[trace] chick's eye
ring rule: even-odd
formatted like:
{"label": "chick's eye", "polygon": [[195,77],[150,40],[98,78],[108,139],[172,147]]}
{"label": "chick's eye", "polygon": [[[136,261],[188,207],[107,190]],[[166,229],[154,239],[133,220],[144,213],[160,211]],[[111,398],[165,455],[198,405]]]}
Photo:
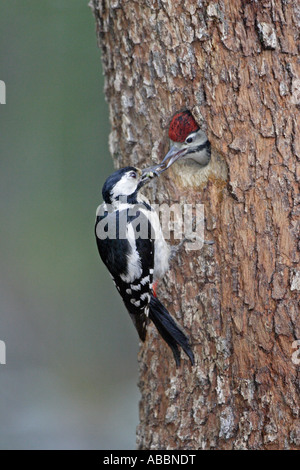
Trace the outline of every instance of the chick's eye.
{"label": "chick's eye", "polygon": [[134,178],[138,177],[137,176],[135,172],[131,172],[130,175],[130,177]]}
{"label": "chick's eye", "polygon": [[193,142],[193,138],[192,137],[188,137],[186,140],[186,143],[192,143]]}

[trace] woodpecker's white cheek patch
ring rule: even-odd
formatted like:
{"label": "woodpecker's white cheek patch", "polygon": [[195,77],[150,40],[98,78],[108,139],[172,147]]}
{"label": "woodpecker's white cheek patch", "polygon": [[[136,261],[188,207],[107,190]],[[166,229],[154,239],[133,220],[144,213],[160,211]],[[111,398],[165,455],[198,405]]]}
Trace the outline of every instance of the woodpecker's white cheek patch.
{"label": "woodpecker's white cheek patch", "polygon": [[126,174],[116,183],[111,192],[112,199],[115,199],[121,195],[128,196],[134,193],[136,189],[138,184],[137,179],[134,179]]}

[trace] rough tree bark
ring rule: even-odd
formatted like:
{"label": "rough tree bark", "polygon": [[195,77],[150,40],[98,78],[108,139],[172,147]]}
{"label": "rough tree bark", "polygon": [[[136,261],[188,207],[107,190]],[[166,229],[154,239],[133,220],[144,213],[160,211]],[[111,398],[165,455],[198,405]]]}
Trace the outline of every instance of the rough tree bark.
{"label": "rough tree bark", "polygon": [[152,327],[140,354],[140,424],[138,428],[138,449],[300,449],[299,388],[299,368],[295,340],[300,339],[299,306],[300,277],[299,258],[299,208],[300,144],[299,137],[300,81],[299,42],[300,12],[299,1],[273,0],[257,1],[243,0],[203,1],[185,0],[92,0],[102,54],[111,122],[110,148],[117,167],[131,164],[141,167],[160,161],[168,148],[167,130],[171,115],[183,108],[190,109],[200,125],[205,127],[215,153],[226,161],[227,169],[218,174],[209,171],[202,177],[189,179],[188,170],[175,164],[158,182],[151,196],[154,202],[200,202],[205,204],[206,238],[215,240],[214,246],[206,246],[199,252],[184,252],[160,286],[159,297],[189,333],[196,356],[196,366],[192,369],[184,359],[182,368],[176,370],[170,352]]}

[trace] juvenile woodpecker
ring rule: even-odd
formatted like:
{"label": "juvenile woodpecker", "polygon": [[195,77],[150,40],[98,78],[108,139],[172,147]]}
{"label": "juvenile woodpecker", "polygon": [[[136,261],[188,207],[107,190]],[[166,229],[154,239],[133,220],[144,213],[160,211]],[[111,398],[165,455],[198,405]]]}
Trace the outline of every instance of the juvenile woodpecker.
{"label": "juvenile woodpecker", "polygon": [[104,202],[97,208],[95,231],[98,250],[101,258],[108,269],[138,332],[140,339],[145,342],[147,326],[150,319],[155,325],[159,333],[172,350],[177,367],[180,365],[180,346],[194,365],[194,356],[189,344],[188,338],[153,292],[153,282],[165,274],[169,267],[170,248],[164,239],[158,216],[146,198],[139,193],[141,188],[156,175],[148,170],[143,171],[129,166],[116,171],[105,181],[102,192]]}
{"label": "juvenile woodpecker", "polygon": [[191,159],[198,163],[202,167],[207,165],[209,163],[211,156],[211,146],[204,131],[200,129],[190,111],[186,110],[175,114],[171,121],[169,128],[169,136],[171,144],[171,147],[161,163],[148,169],[154,170],[158,173],[161,173],[170,167],[176,161],[180,159]]}

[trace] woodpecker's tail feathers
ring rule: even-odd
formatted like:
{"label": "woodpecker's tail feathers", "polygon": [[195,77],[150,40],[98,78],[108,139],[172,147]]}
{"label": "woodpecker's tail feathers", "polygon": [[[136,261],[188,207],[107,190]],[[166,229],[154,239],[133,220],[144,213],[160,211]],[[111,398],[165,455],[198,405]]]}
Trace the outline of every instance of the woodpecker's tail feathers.
{"label": "woodpecker's tail feathers", "polygon": [[140,314],[138,315],[135,313],[128,312],[132,320],[139,335],[140,340],[143,342],[145,341],[146,337],[147,330],[147,326],[149,322],[149,320],[145,314]]}
{"label": "woodpecker's tail feathers", "polygon": [[178,347],[179,345],[189,358],[192,365],[194,365],[194,356],[190,346],[188,338],[175,321],[161,302],[156,298],[152,294],[150,304],[150,309],[149,316],[155,325],[158,331],[162,337],[166,342],[172,350],[177,367],[181,366],[180,365],[180,351]]}

